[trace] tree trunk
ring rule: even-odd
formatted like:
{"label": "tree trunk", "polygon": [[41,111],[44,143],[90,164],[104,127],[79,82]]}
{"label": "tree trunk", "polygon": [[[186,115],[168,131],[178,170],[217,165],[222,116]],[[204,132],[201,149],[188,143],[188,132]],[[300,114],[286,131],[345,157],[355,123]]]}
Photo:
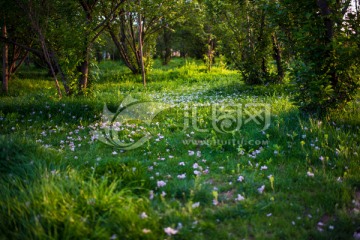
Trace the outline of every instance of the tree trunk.
{"label": "tree trunk", "polygon": [[282,63],[282,55],[280,47],[275,34],[272,34],[272,38],[273,52],[273,57],[276,62],[277,70],[277,75],[279,84],[280,83],[283,81],[284,75],[284,71]]}
{"label": "tree trunk", "polygon": [[171,58],[171,33],[167,28],[168,27],[167,25],[164,29],[163,37],[164,42],[165,52],[163,58],[163,65],[166,65],[170,62]]}
{"label": "tree trunk", "polygon": [[80,70],[81,74],[79,81],[79,90],[80,92],[84,92],[87,88],[88,83],[89,67],[89,56],[88,49],[86,49],[83,54],[84,54],[83,60],[80,66]]}
{"label": "tree trunk", "polygon": [[119,39],[116,35],[113,30],[109,28],[108,30],[113,41],[120,54],[121,58],[127,67],[131,70],[133,74],[137,74],[139,73],[138,68],[134,65],[130,59],[129,54],[132,54],[127,51],[126,52],[126,48],[125,44],[126,38],[125,34],[123,30],[121,30],[121,32],[120,41]]}
{"label": "tree trunk", "polygon": [[333,60],[331,56],[332,54],[332,48],[331,44],[333,40],[334,36],[334,22],[331,18],[332,11],[331,10],[329,5],[328,0],[317,0],[317,4],[320,9],[320,12],[324,20],[325,32],[325,45],[326,51],[324,52],[325,58],[324,60],[328,62],[327,66],[330,71],[330,79],[333,89],[337,89],[338,85],[338,76],[336,71],[335,69],[331,67]]}
{"label": "tree trunk", "polygon": [[[143,86],[146,87],[146,79],[144,63],[143,56],[143,43],[142,36],[143,32],[142,23],[142,17],[140,11],[138,15],[138,19],[139,43],[139,59],[141,67],[142,78],[143,82]],[[141,0],[139,0],[139,6],[141,6]]]}
{"label": "tree trunk", "polygon": [[[2,85],[2,89],[5,94],[8,94],[8,83],[9,79],[8,64],[8,43],[6,42],[4,42],[3,51],[3,74]],[[4,38],[7,38],[7,31],[5,19],[4,20],[3,29],[2,34]]]}

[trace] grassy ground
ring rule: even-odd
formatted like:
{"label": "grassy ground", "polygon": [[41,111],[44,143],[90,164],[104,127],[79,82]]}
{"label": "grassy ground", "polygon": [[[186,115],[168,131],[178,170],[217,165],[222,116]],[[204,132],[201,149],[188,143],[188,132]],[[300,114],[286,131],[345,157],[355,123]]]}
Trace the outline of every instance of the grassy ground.
{"label": "grassy ground", "polygon": [[[291,101],[294,91],[292,84],[259,86],[244,86],[239,74],[218,64],[209,73],[200,62],[177,59],[164,68],[157,62],[148,79],[148,87],[143,89],[140,78],[133,76],[116,62],[103,62],[97,71],[98,77],[92,86],[93,94],[87,97],[70,97],[59,100],[54,96],[53,82],[42,72],[24,68],[10,84],[10,96],[0,97],[0,239],[352,239],[355,231],[360,225],[360,145],[359,134],[360,120],[359,101],[352,102],[342,112],[329,115],[326,120],[318,120],[300,113]],[[110,126],[110,140],[119,144],[136,142],[149,132],[152,137],[137,149],[127,150],[100,142],[96,134],[107,130],[102,117],[104,103],[113,114],[129,95],[141,102],[158,102],[154,106],[165,104],[168,109],[161,111],[151,121],[129,121],[125,123],[116,118]],[[235,119],[230,116],[240,116],[241,123]],[[270,120],[268,129],[265,122],[267,116]],[[265,112],[265,106],[270,106],[271,112]]]}

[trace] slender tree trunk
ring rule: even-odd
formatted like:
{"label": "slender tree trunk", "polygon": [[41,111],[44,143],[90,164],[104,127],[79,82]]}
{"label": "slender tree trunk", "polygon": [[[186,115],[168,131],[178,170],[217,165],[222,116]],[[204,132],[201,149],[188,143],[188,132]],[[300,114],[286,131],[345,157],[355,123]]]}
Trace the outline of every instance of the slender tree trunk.
{"label": "slender tree trunk", "polygon": [[211,71],[212,63],[213,63],[214,51],[214,46],[213,39],[212,39],[210,34],[209,33],[208,42],[208,48],[207,55],[208,61],[207,65],[209,73]]}
{"label": "slender tree trunk", "polygon": [[170,62],[171,58],[171,32],[167,29],[168,25],[164,29],[163,37],[165,50],[163,62],[163,65],[167,65]]}
{"label": "slender tree trunk", "polygon": [[83,53],[84,55],[83,60],[80,66],[80,70],[81,74],[79,82],[79,88],[80,92],[82,92],[87,89],[88,82],[89,68],[89,51],[87,47],[86,49]]}
{"label": "slender tree trunk", "polygon": [[[265,12],[263,11],[262,10],[261,17],[260,32],[258,38],[258,43],[261,49],[261,50],[265,50],[266,46],[266,41],[264,36],[265,34]],[[268,75],[267,65],[267,61],[265,56],[262,56],[261,61],[261,69],[264,77]]]}
{"label": "slender tree trunk", "polygon": [[139,73],[137,68],[131,61],[129,57],[129,53],[126,49],[125,43],[126,39],[125,33],[124,33],[123,29],[121,29],[120,40],[118,38],[115,34],[113,30],[110,28],[109,27],[109,32],[112,39],[114,43],[120,54],[121,58],[124,62],[127,67],[131,70],[133,74],[135,74]]}
{"label": "slender tree trunk", "polygon": [[270,37],[272,37],[273,53],[273,57],[276,62],[277,70],[278,82],[282,83],[284,76],[284,71],[282,63],[282,56],[281,49],[277,40],[275,33]]}
{"label": "slender tree trunk", "polygon": [[[139,11],[138,18],[138,22],[139,40],[139,59],[141,67],[142,78],[143,82],[143,86],[146,87],[146,77],[144,64],[143,55],[143,41],[142,36],[143,32],[142,21],[142,16],[140,12]],[[141,0],[139,0],[139,6],[141,6]]]}
{"label": "slender tree trunk", "polygon": [[9,80],[11,76],[11,75],[15,73],[17,70],[22,64],[28,56],[28,52],[29,53],[26,49],[24,53],[21,47],[14,45],[13,50],[13,58],[10,65],[9,70]]}
{"label": "slender tree trunk", "polygon": [[331,44],[333,40],[334,36],[334,22],[331,18],[332,11],[331,11],[328,0],[317,0],[317,4],[320,9],[320,12],[323,18],[324,22],[326,38],[325,39],[325,45],[326,51],[324,52],[325,58],[325,60],[327,60],[328,69],[330,69],[331,83],[334,89],[337,89],[338,85],[338,76],[336,70],[335,70],[331,67],[333,60],[331,56],[332,54],[332,48]]}
{"label": "slender tree trunk", "polygon": [[[3,51],[3,74],[2,85],[2,89],[4,93],[8,94],[8,83],[9,79],[8,64],[8,43],[6,42],[4,42]],[[7,31],[5,19],[4,20],[3,28],[2,30],[2,34],[4,38],[7,38]]]}

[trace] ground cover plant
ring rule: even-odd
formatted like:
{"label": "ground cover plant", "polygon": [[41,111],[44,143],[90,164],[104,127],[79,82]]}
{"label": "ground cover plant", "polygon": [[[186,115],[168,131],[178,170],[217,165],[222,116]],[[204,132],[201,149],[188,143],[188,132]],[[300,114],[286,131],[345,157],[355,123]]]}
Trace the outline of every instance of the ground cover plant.
{"label": "ground cover plant", "polygon": [[[53,83],[46,73],[32,67],[23,66],[12,81],[9,95],[0,97],[0,239],[352,239],[360,226],[360,185],[359,98],[349,102],[343,110],[330,113],[324,119],[302,113],[292,101],[297,93],[292,82],[254,86],[244,84],[239,73],[228,69],[219,61],[210,69],[201,61],[178,58],[163,67],[157,59],[147,78],[147,88],[143,87],[141,77],[132,75],[120,62],[106,61],[99,64],[96,80],[91,87],[93,92],[88,96],[72,96],[60,99],[55,97]],[[110,123],[103,118],[104,106],[113,114],[133,101],[166,107],[146,121],[134,120],[123,122],[115,115]],[[146,135],[150,138],[137,148],[125,150],[121,144],[133,144]]]}

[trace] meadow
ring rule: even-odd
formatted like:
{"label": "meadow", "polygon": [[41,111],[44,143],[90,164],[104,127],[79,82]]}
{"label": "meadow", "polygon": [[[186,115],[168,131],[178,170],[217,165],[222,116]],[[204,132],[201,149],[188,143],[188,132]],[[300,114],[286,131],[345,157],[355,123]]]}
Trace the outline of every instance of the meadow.
{"label": "meadow", "polygon": [[[87,96],[56,97],[53,82],[43,70],[24,66],[10,84],[10,96],[0,96],[0,239],[353,239],[360,227],[360,122],[359,97],[341,110],[320,118],[303,113],[292,102],[296,90],[291,81],[281,84],[268,84],[261,86],[251,86],[244,84],[239,73],[228,69],[219,60],[209,72],[201,61],[176,59],[164,67],[157,61],[149,74],[147,88],[142,87],[141,76],[134,76],[118,62],[106,61],[99,64],[91,86],[92,92]],[[148,111],[143,121],[131,119],[125,123],[118,120],[115,113],[131,103],[151,103],[151,107],[167,106],[153,116]],[[144,136],[149,136],[141,145],[133,149],[126,149],[120,144],[134,144]],[[104,104],[115,117],[110,123],[103,118]]]}

